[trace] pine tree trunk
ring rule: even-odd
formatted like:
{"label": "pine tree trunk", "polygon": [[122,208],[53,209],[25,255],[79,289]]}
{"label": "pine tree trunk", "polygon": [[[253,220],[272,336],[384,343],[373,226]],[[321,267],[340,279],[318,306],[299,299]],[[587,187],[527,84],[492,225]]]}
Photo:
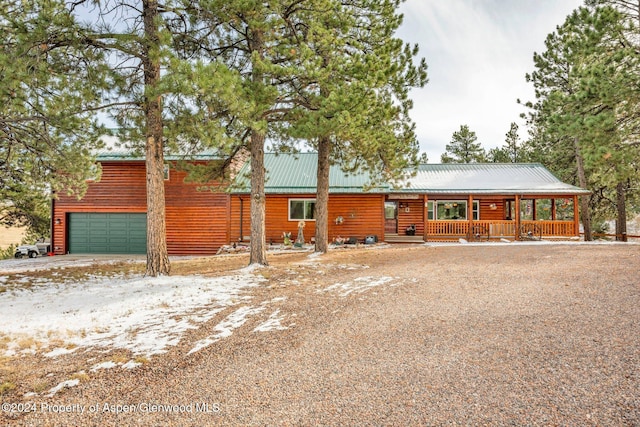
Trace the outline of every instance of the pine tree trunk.
{"label": "pine tree trunk", "polygon": [[627,242],[627,230],[626,223],[627,225],[626,206],[626,191],[624,183],[618,183],[616,187],[617,216],[616,225],[616,240],[618,241]]}
{"label": "pine tree trunk", "polygon": [[266,253],[265,220],[265,194],[264,192],[265,184],[264,152],[265,134],[254,130],[251,136],[251,205],[250,209],[251,223],[250,264],[268,265]]}
{"label": "pine tree trunk", "polygon": [[[584,241],[593,241],[591,226],[591,217],[589,205],[589,196],[580,196],[580,216],[584,231]],[[588,184],[584,167],[584,161],[582,156],[577,138],[574,138],[574,147],[576,158],[578,179],[580,187],[586,189]]]}
{"label": "pine tree trunk", "polygon": [[[265,174],[264,159],[265,131],[253,128],[250,137],[251,171],[251,190],[250,219],[251,223],[250,230],[250,259],[249,264],[268,265],[266,253],[266,245],[265,210],[266,204],[265,191]],[[250,33],[249,48],[252,53],[257,53],[261,60],[264,58],[265,42],[264,44],[263,33],[261,29],[255,28]],[[252,81],[258,87],[264,83],[264,77],[260,67],[253,66]]]}
{"label": "pine tree trunk", "polygon": [[165,190],[164,183],[163,134],[161,95],[154,93],[160,79],[160,62],[154,53],[158,48],[160,44],[156,20],[159,16],[157,0],[144,0],[143,5],[144,24],[146,39],[143,62],[145,86],[148,94],[145,99],[146,137],[146,181],[147,203],[147,259],[146,274],[150,276],[168,275],[170,271],[170,265],[166,242]]}
{"label": "pine tree trunk", "polygon": [[330,159],[330,142],[329,138],[324,137],[319,140],[318,145],[317,178],[317,190],[315,210],[316,229],[315,234],[315,251],[319,253],[327,253],[328,249],[328,219],[329,181]]}

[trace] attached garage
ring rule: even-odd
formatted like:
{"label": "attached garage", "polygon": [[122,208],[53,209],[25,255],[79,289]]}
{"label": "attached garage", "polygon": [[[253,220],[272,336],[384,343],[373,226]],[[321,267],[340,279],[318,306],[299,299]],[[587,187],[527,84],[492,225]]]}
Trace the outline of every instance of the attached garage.
{"label": "attached garage", "polygon": [[72,254],[146,254],[146,213],[68,213],[68,252]]}

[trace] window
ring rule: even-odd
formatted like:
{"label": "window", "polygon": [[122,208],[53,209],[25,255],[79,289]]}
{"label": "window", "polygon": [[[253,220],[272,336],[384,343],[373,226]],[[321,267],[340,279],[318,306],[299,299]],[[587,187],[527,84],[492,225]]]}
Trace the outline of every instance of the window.
{"label": "window", "polygon": [[164,164],[163,172],[164,176],[164,180],[166,181],[170,179],[170,174],[169,170],[170,170],[169,164]]}
{"label": "window", "polygon": [[315,207],[316,199],[289,199],[289,221],[308,220],[315,220]]}
{"label": "window", "polygon": [[437,209],[437,220],[467,220],[467,201],[439,201],[436,203]]}
{"label": "window", "polygon": [[[439,220],[467,220],[467,206],[468,202],[463,200],[459,200],[457,201],[428,201],[427,204],[428,220],[433,220],[435,216]],[[473,220],[480,220],[480,202],[474,199],[473,204]]]}
{"label": "window", "polygon": [[395,220],[397,217],[397,203],[395,202],[385,202],[385,219],[390,220]]}

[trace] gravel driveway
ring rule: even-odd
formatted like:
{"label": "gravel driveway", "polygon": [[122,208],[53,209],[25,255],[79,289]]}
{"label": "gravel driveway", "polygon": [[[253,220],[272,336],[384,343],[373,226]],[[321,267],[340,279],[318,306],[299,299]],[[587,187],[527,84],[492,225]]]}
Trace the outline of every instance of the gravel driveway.
{"label": "gravel driveway", "polygon": [[[91,380],[48,399],[37,399],[38,411],[14,419],[4,418],[10,425],[176,425],[354,425],[499,425],[640,426],[640,245],[537,244],[510,244],[393,247],[389,249],[336,251],[322,257],[273,257],[271,267],[258,271],[270,281],[252,292],[252,305],[270,300],[282,328],[256,333],[254,328],[274,311],[248,321],[230,337],[193,354],[186,354],[196,341],[208,335],[226,312],[196,331],[172,351],[133,371],[105,370],[92,375]],[[66,405],[77,405],[67,413],[58,413]]]}

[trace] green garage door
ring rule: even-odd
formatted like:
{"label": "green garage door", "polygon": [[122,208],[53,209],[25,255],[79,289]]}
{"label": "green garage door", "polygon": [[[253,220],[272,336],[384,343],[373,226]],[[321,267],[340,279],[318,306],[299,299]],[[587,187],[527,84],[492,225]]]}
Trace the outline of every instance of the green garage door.
{"label": "green garage door", "polygon": [[104,213],[70,213],[68,233],[69,253],[76,254],[90,253],[95,254],[146,254],[146,214]]}

